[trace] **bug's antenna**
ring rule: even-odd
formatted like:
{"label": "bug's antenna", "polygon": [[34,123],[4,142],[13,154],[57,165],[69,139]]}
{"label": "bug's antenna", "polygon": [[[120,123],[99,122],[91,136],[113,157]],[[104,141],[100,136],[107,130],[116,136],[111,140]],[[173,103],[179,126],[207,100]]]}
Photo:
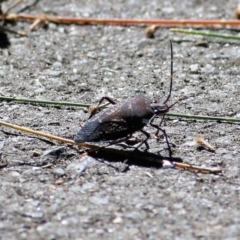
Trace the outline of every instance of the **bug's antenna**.
{"label": "bug's antenna", "polygon": [[172,44],[172,40],[170,40],[170,46],[171,56],[171,60],[170,75],[170,88],[169,93],[165,101],[164,100],[164,104],[168,101],[171,96],[172,88],[173,73],[173,53]]}

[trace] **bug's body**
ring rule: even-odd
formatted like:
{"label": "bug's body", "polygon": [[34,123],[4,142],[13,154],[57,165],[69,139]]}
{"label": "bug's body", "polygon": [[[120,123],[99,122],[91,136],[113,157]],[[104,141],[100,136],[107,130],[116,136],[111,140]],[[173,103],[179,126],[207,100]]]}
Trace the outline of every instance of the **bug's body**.
{"label": "bug's body", "polygon": [[162,104],[152,101],[141,94],[139,94],[132,98],[121,103],[116,104],[114,101],[107,97],[103,97],[100,101],[98,107],[104,99],[114,105],[104,110],[97,114],[95,114],[97,108],[93,111],[88,120],[80,130],[75,137],[74,141],[79,143],[86,142],[113,141],[113,144],[117,140],[123,138],[128,138],[133,133],[139,130],[146,135],[146,139],[139,145],[140,147],[144,142],[148,148],[147,140],[150,136],[148,133],[142,130],[144,126],[149,125],[157,129],[156,136],[160,130],[164,134],[168,148],[170,156],[171,156],[171,149],[167,137],[165,130],[161,128],[162,120],[159,125],[153,124],[153,121],[157,115],[162,115],[163,119],[165,115],[173,105],[182,100],[181,99],[170,106],[166,104],[171,97],[172,87],[173,63],[173,58],[172,43],[170,40],[171,54],[171,64],[170,87],[169,93],[165,100]]}
{"label": "bug's body", "polygon": [[[93,142],[115,140],[125,137],[143,128],[155,114],[155,109],[152,105],[152,101],[141,94],[139,94],[134,97],[126,101],[112,106],[106,109],[95,115],[87,121],[77,134],[74,139],[75,142]],[[168,109],[165,104],[161,108],[163,111]]]}

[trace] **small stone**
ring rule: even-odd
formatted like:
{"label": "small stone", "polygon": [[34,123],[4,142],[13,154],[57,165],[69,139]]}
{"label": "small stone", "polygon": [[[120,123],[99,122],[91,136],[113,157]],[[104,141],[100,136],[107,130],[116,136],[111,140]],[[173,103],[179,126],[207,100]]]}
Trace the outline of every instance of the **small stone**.
{"label": "small stone", "polygon": [[200,68],[198,64],[193,64],[189,66],[190,73],[194,74],[198,74],[200,72]]}
{"label": "small stone", "polygon": [[65,171],[61,168],[58,167],[53,169],[53,174],[59,177],[61,177],[65,175]]}
{"label": "small stone", "polygon": [[66,170],[67,173],[71,175],[71,177],[75,177],[75,176],[79,175],[87,169],[97,164],[95,160],[91,157],[87,156],[83,156],[80,161],[71,162],[67,167]]}
{"label": "small stone", "polygon": [[1,156],[1,152],[0,155],[0,168],[6,167],[8,165],[8,161],[6,159],[2,159]]}
{"label": "small stone", "polygon": [[61,71],[53,70],[49,69],[44,72],[42,73],[45,75],[53,77],[60,77],[61,76],[63,72]]}
{"label": "small stone", "polygon": [[33,151],[32,154],[33,157],[37,157],[40,156],[40,153],[37,151]]}
{"label": "small stone", "polygon": [[20,173],[16,171],[10,171],[9,174],[9,179],[11,182],[15,182],[19,181]]}
{"label": "small stone", "polygon": [[197,41],[195,44],[195,46],[200,47],[208,48],[209,46],[209,44],[205,41]]}
{"label": "small stone", "polygon": [[234,16],[236,19],[240,19],[240,4],[236,7],[238,8],[235,8],[234,12]]}
{"label": "small stone", "polygon": [[64,183],[64,179],[62,178],[60,178],[56,180],[55,183],[56,185],[60,185],[60,184]]}
{"label": "small stone", "polygon": [[175,167],[174,166],[171,162],[167,160],[163,160],[162,168],[166,169],[171,168]]}
{"label": "small stone", "polygon": [[43,156],[52,155],[52,156],[61,154],[64,150],[66,148],[63,146],[59,147],[56,147],[52,149],[48,150],[46,150],[43,154]]}
{"label": "small stone", "polygon": [[6,75],[6,72],[2,70],[0,70],[0,76],[3,77]]}
{"label": "small stone", "polygon": [[0,141],[0,150],[3,149],[5,142],[6,141]]}
{"label": "small stone", "polygon": [[174,13],[175,9],[172,7],[167,7],[169,6],[165,7],[162,7],[161,10],[164,14],[169,14],[167,15]]}
{"label": "small stone", "polygon": [[112,222],[116,224],[119,224],[123,222],[121,221],[123,221],[121,217],[116,217]]}
{"label": "small stone", "polygon": [[100,205],[104,205],[108,204],[109,201],[107,196],[102,196],[101,194],[97,194],[89,198],[89,201],[94,204]]}
{"label": "small stone", "polygon": [[62,64],[59,62],[55,62],[54,64],[53,62],[52,68],[54,69],[58,69],[62,67]]}
{"label": "small stone", "polygon": [[38,88],[33,92],[37,94],[41,94],[46,92],[46,88],[45,87],[42,87]]}
{"label": "small stone", "polygon": [[42,211],[35,211],[31,213],[31,217],[35,219],[36,220],[37,219],[41,219],[45,216],[44,215]]}
{"label": "small stone", "polygon": [[148,26],[145,30],[146,37],[150,38],[154,38],[155,30],[156,32],[156,25],[150,25],[152,26]]}
{"label": "small stone", "polygon": [[227,172],[227,176],[231,178],[237,178],[239,176],[240,170],[238,166],[230,166]]}
{"label": "small stone", "polygon": [[49,150],[45,151],[41,157],[39,162],[38,164],[42,166],[43,165],[50,163],[54,163],[59,156],[60,155],[64,152],[65,148],[66,147],[62,146],[60,147],[56,147]]}

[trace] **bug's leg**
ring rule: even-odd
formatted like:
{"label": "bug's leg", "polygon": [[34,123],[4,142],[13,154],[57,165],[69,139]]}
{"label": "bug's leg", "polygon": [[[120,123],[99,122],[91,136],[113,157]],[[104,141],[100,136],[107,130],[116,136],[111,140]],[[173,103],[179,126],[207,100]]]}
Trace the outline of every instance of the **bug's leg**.
{"label": "bug's leg", "polygon": [[163,134],[166,140],[167,145],[169,153],[170,158],[172,156],[172,152],[168,139],[168,137],[165,130],[160,127],[163,121],[165,114],[163,117],[159,125],[159,126],[155,124],[153,124],[153,121],[156,115],[155,115],[149,120],[148,124],[153,127],[157,129],[156,136],[159,132],[160,130]]}
{"label": "bug's leg", "polygon": [[117,144],[127,141],[128,139],[132,137],[132,134],[129,134],[128,136],[120,138],[120,139],[115,140],[111,142],[106,146],[104,147],[106,147]]}
{"label": "bug's leg", "polygon": [[166,131],[157,125],[151,123],[150,125],[158,130],[158,133],[160,130],[163,134],[165,138],[167,145],[169,153],[170,158],[172,156],[172,152],[168,139],[168,135],[167,137]]}
{"label": "bug's leg", "polygon": [[126,137],[121,138],[113,141],[104,146],[102,146],[92,150],[92,149],[87,150],[88,153],[95,152],[100,150],[104,148],[106,148],[113,145],[126,141],[128,138],[131,138],[132,134],[131,134]]}
{"label": "bug's leg", "polygon": [[143,129],[139,130],[139,131],[143,133],[146,137],[136,148],[135,150],[139,149],[144,143],[145,145],[147,150],[150,148],[147,142],[147,141],[150,137],[150,134],[145,131]]}
{"label": "bug's leg", "polygon": [[89,119],[93,117],[92,116],[96,114],[96,112],[98,109],[101,103],[105,100],[114,105],[115,103],[116,105],[116,102],[110,98],[106,96],[104,97],[102,97],[99,102],[98,104],[91,113],[90,117],[89,118]]}
{"label": "bug's leg", "polygon": [[163,116],[157,130],[155,134],[156,137],[159,137],[159,135],[158,135],[160,130],[158,129],[162,127],[161,126],[164,120],[165,116],[164,114]]}

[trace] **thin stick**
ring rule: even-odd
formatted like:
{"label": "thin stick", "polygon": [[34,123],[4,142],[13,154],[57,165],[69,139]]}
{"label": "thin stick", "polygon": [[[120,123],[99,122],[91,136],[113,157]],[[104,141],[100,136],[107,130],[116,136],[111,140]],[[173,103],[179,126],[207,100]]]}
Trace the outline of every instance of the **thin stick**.
{"label": "thin stick", "polygon": [[209,143],[205,140],[204,139],[201,135],[199,135],[195,137],[194,140],[197,145],[205,148],[213,152],[216,152],[216,149]]}
{"label": "thin stick", "polygon": [[198,166],[193,165],[184,163],[174,162],[173,161],[173,165],[176,167],[184,169],[193,170],[203,171],[204,173],[204,171],[214,173],[221,173],[222,171],[221,169],[217,168],[213,168]]}
{"label": "thin stick", "polygon": [[188,29],[172,28],[168,29],[172,32],[178,32],[188,34],[198,35],[210,37],[214,37],[228,39],[240,40],[240,37],[238,36],[226,34],[219,34],[211,32],[199,31]]}
{"label": "thin stick", "polygon": [[108,148],[101,148],[98,146],[85,143],[76,143],[75,141],[68,139],[63,138],[46,133],[40,131],[36,131],[29,128],[18,126],[20,125],[11,124],[6,122],[0,121],[0,125],[29,133],[40,136],[66,143],[74,145],[78,145],[78,146],[94,150],[98,150],[99,152],[108,153],[109,156],[113,156],[115,154],[119,156],[123,157],[127,159],[130,156],[137,159],[144,161],[145,160],[152,162],[158,163],[162,163],[162,158],[154,154],[148,153],[147,154],[140,152],[133,151],[135,152]]}
{"label": "thin stick", "polygon": [[21,131],[22,131],[36,135],[48,138],[54,140],[61,141],[59,142],[69,143],[75,145],[77,145],[81,147],[93,149],[98,148],[98,146],[93,145],[85,143],[77,143],[72,140],[63,138],[46,133],[39,131],[33,130],[29,128],[23,127],[18,125],[12,124],[6,122],[0,121],[0,125],[15,129]]}
{"label": "thin stick", "polygon": [[[61,16],[46,15],[46,21],[58,23],[71,24],[105,24],[128,25],[137,25],[141,24],[148,25],[156,24],[157,25],[187,25],[185,24],[192,25],[240,25],[240,21],[233,19],[228,20],[222,19],[185,19],[137,19],[115,18],[87,18],[81,17]],[[39,15],[9,13],[5,16],[1,18],[8,20],[12,20],[14,21],[19,20],[30,21],[34,21],[39,18]]]}
{"label": "thin stick", "polygon": [[43,14],[38,17],[40,18],[38,18],[31,24],[29,28],[31,32],[34,28],[35,28],[41,24],[44,24],[46,22],[45,18],[45,14]]}
{"label": "thin stick", "polygon": [[[126,158],[126,159],[130,157],[137,159],[140,161],[149,161],[155,163],[162,163],[163,158],[156,155],[152,153],[147,153],[135,151],[128,151],[109,148],[100,148],[99,150],[99,146],[89,144],[85,143],[77,143],[72,140],[59,137],[39,131],[37,131],[24,127],[18,126],[20,125],[11,124],[6,122],[0,121],[0,125],[29,133],[40,136],[66,143],[77,145],[81,147],[92,149],[94,150],[95,149],[104,153],[110,154],[110,156],[117,155]],[[174,166],[177,167],[192,170],[205,171],[213,173],[221,173],[222,171],[221,169],[215,168],[210,168],[198,166],[175,162],[173,162]]]}

